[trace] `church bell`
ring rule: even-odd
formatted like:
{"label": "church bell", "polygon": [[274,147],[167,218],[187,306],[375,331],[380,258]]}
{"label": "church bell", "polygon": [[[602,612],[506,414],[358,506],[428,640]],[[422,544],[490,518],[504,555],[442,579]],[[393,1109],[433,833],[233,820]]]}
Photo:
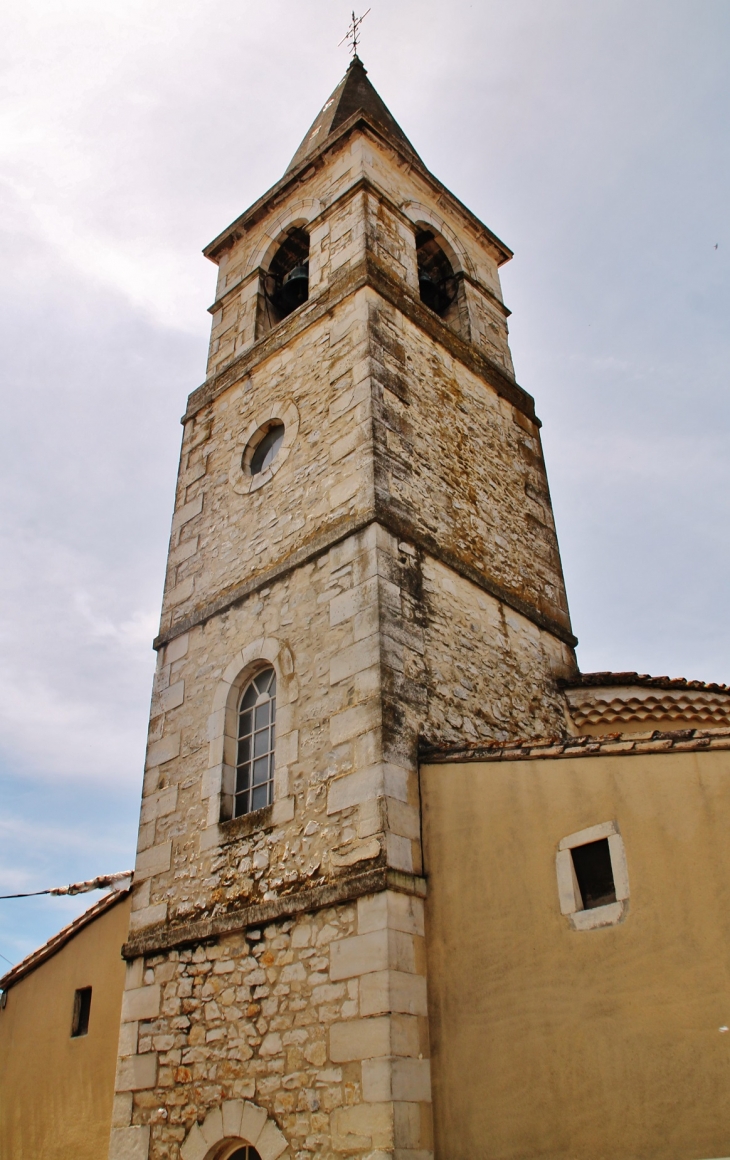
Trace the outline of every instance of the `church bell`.
{"label": "church bell", "polygon": [[284,310],[287,314],[291,312],[304,302],[308,296],[308,262],[296,266],[284,275],[278,297]]}

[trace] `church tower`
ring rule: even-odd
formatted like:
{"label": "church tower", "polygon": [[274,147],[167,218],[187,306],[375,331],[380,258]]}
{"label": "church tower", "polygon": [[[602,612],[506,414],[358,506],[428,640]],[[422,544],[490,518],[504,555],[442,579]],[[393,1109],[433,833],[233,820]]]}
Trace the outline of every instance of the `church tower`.
{"label": "church tower", "polygon": [[326,102],[281,180],[217,237],[204,252],[218,266],[207,377],[187,402],[161,621],[138,843],[110,1156],[112,1160],[304,1160],[307,1156],[426,1160],[433,1152],[425,915],[429,887],[422,862],[418,745],[565,733],[564,700],[557,683],[576,671],[571,630],[533,399],[515,382],[498,271],[511,251],[430,173],[381,100],[357,57]]}

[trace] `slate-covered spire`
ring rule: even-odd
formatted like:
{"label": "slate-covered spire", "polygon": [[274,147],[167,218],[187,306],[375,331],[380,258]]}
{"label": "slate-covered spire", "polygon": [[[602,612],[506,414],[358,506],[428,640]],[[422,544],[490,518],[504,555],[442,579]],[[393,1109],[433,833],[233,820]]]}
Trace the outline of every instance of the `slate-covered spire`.
{"label": "slate-covered spire", "polygon": [[314,152],[353,115],[362,112],[387,136],[414,158],[423,164],[415,150],[368,79],[366,70],[359,57],[355,56],[351,62],[345,75],[323,107],[297,150],[286,172],[290,171],[300,165],[310,154]]}

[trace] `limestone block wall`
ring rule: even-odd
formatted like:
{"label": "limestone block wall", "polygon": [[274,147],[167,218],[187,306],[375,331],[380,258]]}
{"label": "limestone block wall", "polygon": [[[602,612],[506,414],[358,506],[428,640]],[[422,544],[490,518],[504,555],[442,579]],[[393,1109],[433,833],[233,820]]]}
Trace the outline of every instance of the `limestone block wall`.
{"label": "limestone block wall", "polygon": [[[315,537],[353,524],[378,510],[448,554],[569,632],[568,611],[538,427],[518,409],[382,297],[365,286],[339,303],[335,312],[308,327],[186,421],[161,625],[163,633],[235,586],[311,545]],[[253,481],[240,468],[249,437],[272,416],[285,420],[287,440],[270,472]]]}
{"label": "limestone block wall", "polygon": [[[336,316],[311,326],[185,423],[161,624],[162,632],[242,580],[257,574],[306,547],[316,533],[323,533],[372,509],[371,407],[368,358],[367,308],[361,294],[341,302]],[[272,416],[284,420],[290,441],[276,458],[273,474],[265,473],[254,481],[241,470],[241,459],[250,436]]]}
{"label": "limestone block wall", "polygon": [[223,1120],[239,1111],[234,1132],[255,1144],[263,1160],[299,1156],[363,1156],[409,1149],[422,1156],[431,1149],[429,1055],[422,900],[390,891],[360,898],[355,905],[337,907],[226,937],[216,942],[136,959],[127,968],[110,1160],[149,1155],[150,1160],[202,1160],[210,1144],[223,1137]]}
{"label": "limestone block wall", "polygon": [[219,267],[208,367],[209,378],[247,351],[264,333],[257,324],[260,271],[267,267],[286,229],[295,224],[304,226],[310,234],[310,302],[370,253],[388,269],[392,276],[417,292],[418,285],[415,246],[415,231],[425,225],[441,235],[454,268],[469,276],[467,337],[512,377],[513,373],[498,267],[508,250],[491,242],[491,235],[449,196],[457,212],[447,212],[442,189],[430,183],[425,175],[406,164],[393,150],[361,130],[342,140],[328,156],[310,169],[298,183],[271,197],[227,249],[216,257]]}
{"label": "limestone block wall", "polygon": [[426,543],[447,552],[542,614],[569,629],[567,603],[538,426],[390,304],[373,294],[370,300],[370,329],[373,336],[373,388],[375,421],[376,491],[380,505],[423,536]]}
{"label": "limestone block wall", "polygon": [[[463,731],[483,738],[558,733],[565,727],[556,677],[570,674],[573,651],[456,572],[374,523],[217,616],[172,640],[160,652],[154,692],[131,927],[136,931],[165,920],[186,922],[331,881],[344,873],[384,864],[407,873],[421,872],[416,749],[419,735],[447,740]],[[257,666],[269,663],[277,670],[279,704],[275,801],[271,813],[250,833],[245,819],[221,823],[235,758],[235,712],[240,688]]]}
{"label": "limestone block wall", "polygon": [[[431,1148],[422,902],[423,896],[418,739],[502,738],[564,731],[563,699],[556,682],[574,670],[569,623],[537,425],[528,416],[532,401],[513,385],[497,266],[508,252],[449,196],[366,131],[357,130],[291,185],[281,184],[244,218],[221,252],[207,382],[188,400],[150,724],[129,944],[130,967],[121,1040],[113,1160],[143,1157],[202,1160],[213,1145],[240,1132],[263,1156],[412,1153],[411,1160],[426,1160]],[[248,680],[269,664],[277,673],[277,741],[273,804],[255,814],[232,819],[238,702]],[[287,226],[303,222],[310,232],[310,299],[269,335],[260,334],[259,279]],[[419,302],[414,232],[421,222],[441,233],[460,272],[459,339]],[[253,478],[242,469],[242,455],[254,431],[275,417],[286,425],[284,442],[270,469]]]}

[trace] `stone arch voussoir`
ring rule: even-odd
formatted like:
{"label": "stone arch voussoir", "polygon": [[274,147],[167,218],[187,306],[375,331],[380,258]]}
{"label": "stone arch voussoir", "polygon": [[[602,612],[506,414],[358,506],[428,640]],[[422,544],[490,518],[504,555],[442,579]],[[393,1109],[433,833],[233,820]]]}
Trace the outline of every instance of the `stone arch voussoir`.
{"label": "stone arch voussoir", "polygon": [[231,705],[231,699],[256,670],[259,661],[262,665],[267,662],[276,668],[282,645],[278,639],[261,637],[256,639],[240,650],[226,668],[219,681],[214,694],[212,709],[214,713]]}
{"label": "stone arch voussoir", "polygon": [[255,1148],[262,1160],[288,1160],[286,1138],[266,1110],[248,1101],[230,1100],[210,1110],[202,1124],[192,1126],[181,1148],[181,1160],[224,1160],[235,1147],[247,1144]]}
{"label": "stone arch voussoir", "polygon": [[419,225],[426,225],[432,229],[445,244],[444,248],[455,272],[463,271],[471,275],[474,274],[473,264],[470,259],[468,254],[447,223],[438,213],[420,202],[412,201],[402,205],[401,209],[413,223],[415,227]]}
{"label": "stone arch voussoir", "polygon": [[318,216],[322,208],[319,199],[309,199],[302,200],[290,206],[273,221],[269,223],[265,233],[252,253],[247,264],[246,275],[259,267],[266,269],[282,241],[282,236],[286,230],[293,226],[307,227],[309,222]]}

